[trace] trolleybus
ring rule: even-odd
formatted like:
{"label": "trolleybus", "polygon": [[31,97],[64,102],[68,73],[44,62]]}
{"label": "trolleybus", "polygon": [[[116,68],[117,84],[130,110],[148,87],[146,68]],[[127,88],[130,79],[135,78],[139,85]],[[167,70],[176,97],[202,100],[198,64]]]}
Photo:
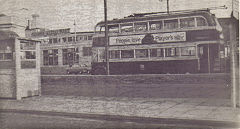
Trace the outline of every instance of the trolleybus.
{"label": "trolleybus", "polygon": [[[107,67],[106,58],[108,58],[109,64],[109,70],[110,74],[151,74],[172,73],[176,74],[195,73],[204,73],[219,72],[221,68],[220,59],[221,47],[223,36],[221,27],[216,17],[207,9],[205,10],[173,11],[169,13],[154,13],[136,14],[120,19],[108,20],[108,38],[109,44],[106,44],[105,32],[105,22],[99,22],[95,27],[95,34],[93,38],[92,51],[92,74],[106,74]],[[108,53],[109,57],[106,57],[106,45],[108,45]]]}

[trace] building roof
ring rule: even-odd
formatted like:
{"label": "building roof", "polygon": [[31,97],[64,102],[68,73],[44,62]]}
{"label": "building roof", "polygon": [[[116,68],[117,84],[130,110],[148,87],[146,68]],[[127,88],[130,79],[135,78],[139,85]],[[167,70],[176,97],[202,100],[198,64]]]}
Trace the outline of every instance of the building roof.
{"label": "building roof", "polygon": [[0,40],[10,39],[13,38],[18,37],[20,36],[16,33],[12,31],[7,31],[9,30],[4,31],[0,30]]}

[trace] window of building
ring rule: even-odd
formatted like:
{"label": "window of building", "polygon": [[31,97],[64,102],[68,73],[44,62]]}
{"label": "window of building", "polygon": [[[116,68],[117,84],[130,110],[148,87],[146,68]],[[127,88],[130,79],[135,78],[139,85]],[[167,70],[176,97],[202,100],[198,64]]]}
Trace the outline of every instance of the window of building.
{"label": "window of building", "polygon": [[83,36],[83,40],[88,40],[88,36],[84,35],[86,36]]}
{"label": "window of building", "polygon": [[83,47],[83,56],[91,56],[92,54],[92,48],[90,47]]}
{"label": "window of building", "polygon": [[72,42],[73,41],[73,37],[68,37],[68,42]]}
{"label": "window of building", "polygon": [[147,31],[147,25],[148,27],[147,22],[142,22],[140,23],[134,23],[135,30],[136,32]]}
{"label": "window of building", "polygon": [[134,58],[134,50],[122,50],[121,53],[121,58]]}
{"label": "window of building", "polygon": [[92,40],[92,36],[93,37],[91,34],[89,37],[88,35],[88,40]]}
{"label": "window of building", "polygon": [[65,37],[61,39],[64,41],[62,42],[67,42],[67,38]]}
{"label": "window of building", "polygon": [[150,57],[163,57],[164,55],[164,49],[162,48],[158,48],[156,49],[150,49]]}
{"label": "window of building", "polygon": [[150,28],[150,30],[161,30],[163,25],[162,22],[163,21],[151,21],[149,22]]}
{"label": "window of building", "polygon": [[148,57],[148,49],[136,49],[135,52],[136,58],[144,58]]}
{"label": "window of building", "polygon": [[110,54],[110,59],[119,59],[120,57],[120,50],[114,50],[110,51],[110,52],[109,56]]}
{"label": "window of building", "polygon": [[175,19],[171,20],[164,20],[164,29],[174,29],[178,28],[178,19]]}
{"label": "window of building", "polygon": [[43,65],[58,65],[58,49],[52,49],[50,50],[43,50]]}
{"label": "window of building", "polygon": [[179,48],[165,48],[165,55],[166,57],[170,57],[179,56],[180,54]]}
{"label": "window of building", "polygon": [[109,25],[108,28],[109,29],[109,33],[119,33],[119,25],[118,24],[116,25]]}
{"label": "window of building", "polygon": [[77,41],[83,40],[83,37],[80,35],[77,36]]}
{"label": "window of building", "polygon": [[124,32],[122,33],[127,32],[133,32],[133,23],[129,23],[125,24],[121,24],[121,32]]}
{"label": "window of building", "polygon": [[196,54],[196,48],[194,47],[185,47],[181,48],[181,55],[184,56],[195,56]]}
{"label": "window of building", "polygon": [[197,26],[206,26],[207,24],[204,18],[200,17],[198,17],[196,18],[197,24]]}
{"label": "window of building", "polygon": [[57,43],[58,42],[57,38],[53,38],[53,43]]}
{"label": "window of building", "polygon": [[8,60],[12,60],[13,58],[13,57],[12,53],[8,52],[9,53],[5,52],[7,53],[0,53],[0,61]]}
{"label": "window of building", "polygon": [[49,39],[49,44],[52,44],[53,43],[53,39]]}
{"label": "window of building", "polygon": [[79,50],[76,46],[76,48],[69,48],[61,50],[63,51],[63,65],[69,65],[78,64],[79,62]]}
{"label": "window of building", "polygon": [[182,18],[184,19],[180,19],[180,27],[183,28],[191,27],[195,27],[195,22],[194,18]]}
{"label": "window of building", "polygon": [[22,51],[21,54],[21,59],[36,59],[36,52],[34,51]]}

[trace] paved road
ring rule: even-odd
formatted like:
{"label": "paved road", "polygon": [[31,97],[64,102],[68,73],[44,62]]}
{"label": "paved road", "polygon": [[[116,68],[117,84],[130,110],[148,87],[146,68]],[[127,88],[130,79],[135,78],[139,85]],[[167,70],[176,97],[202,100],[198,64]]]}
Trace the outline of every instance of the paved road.
{"label": "paved road", "polygon": [[75,118],[63,116],[45,115],[22,113],[0,113],[0,127],[5,129],[9,128],[14,129],[61,129],[71,129],[77,128],[80,129],[94,129],[98,128],[99,129],[108,128],[112,128],[117,129],[115,128],[134,129],[144,129],[148,128],[155,129],[215,129],[211,127],[199,127],[187,125],[169,125],[163,124],[143,123],[139,123],[124,121],[115,121],[95,120],[91,119]]}
{"label": "paved road", "polygon": [[[57,80],[57,81],[53,79],[48,81],[46,78],[51,78],[51,76],[46,76],[42,85],[42,95],[50,95],[73,96],[90,96],[121,97],[131,97],[154,98],[211,98],[226,99],[230,99],[231,93],[231,87],[224,83],[219,83],[219,81],[211,81],[214,79],[219,79],[217,77],[211,76],[212,78],[205,81],[201,79],[202,82],[193,81],[189,81],[190,76],[186,76],[189,78],[182,78],[191,83],[185,82],[182,80],[177,82],[171,81],[167,82],[161,81],[164,83],[157,83],[160,81],[155,80],[149,81],[149,79],[153,79],[147,75],[146,77],[148,80],[148,83],[145,83],[145,77],[138,79],[135,83],[134,80],[128,80],[128,77],[122,78],[127,80],[117,82],[115,81],[119,81],[116,78],[111,83],[111,79],[98,79],[102,82],[98,82],[94,80],[96,78],[90,78],[83,76],[60,76],[61,80]],[[193,79],[197,80],[196,74]]]}

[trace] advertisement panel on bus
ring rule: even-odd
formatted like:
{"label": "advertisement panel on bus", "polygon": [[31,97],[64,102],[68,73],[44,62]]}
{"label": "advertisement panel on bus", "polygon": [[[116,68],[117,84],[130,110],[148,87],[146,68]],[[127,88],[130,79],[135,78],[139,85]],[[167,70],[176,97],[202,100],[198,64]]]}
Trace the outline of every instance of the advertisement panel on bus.
{"label": "advertisement panel on bus", "polygon": [[123,45],[136,44],[140,44],[157,43],[175,42],[187,41],[186,40],[186,32],[174,32],[170,33],[163,33],[153,34],[137,35],[123,36],[113,37],[109,37],[109,45]]}

